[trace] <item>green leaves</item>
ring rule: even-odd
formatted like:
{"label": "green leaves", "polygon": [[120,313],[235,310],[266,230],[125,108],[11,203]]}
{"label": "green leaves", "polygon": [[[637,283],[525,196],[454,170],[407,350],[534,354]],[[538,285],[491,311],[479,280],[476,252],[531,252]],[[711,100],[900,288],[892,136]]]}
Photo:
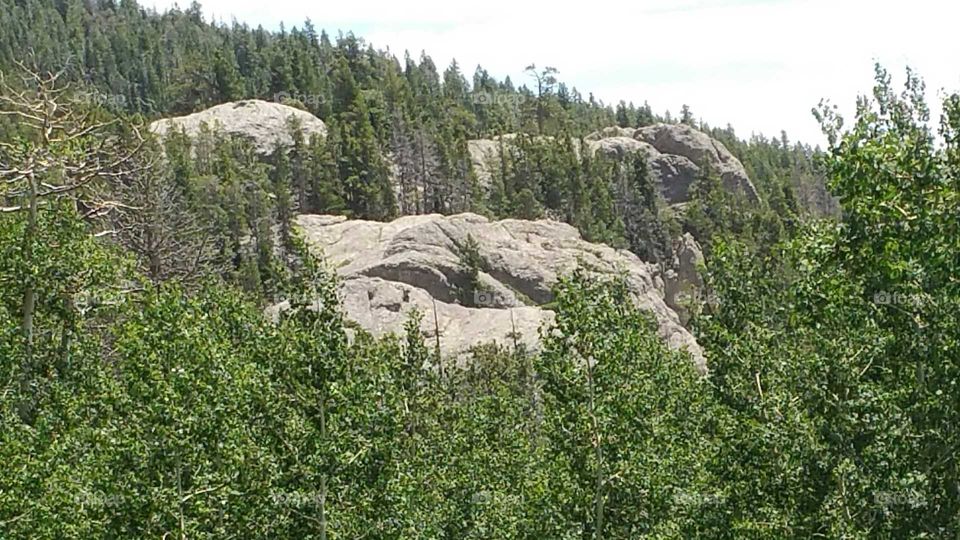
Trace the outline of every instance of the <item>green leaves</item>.
{"label": "green leaves", "polygon": [[688,356],[669,351],[657,336],[652,320],[632,306],[624,282],[597,283],[576,272],[572,278],[562,280],[558,287],[556,327],[544,336],[544,351],[535,364],[542,383],[545,437],[556,453],[557,481],[547,496],[559,515],[567,516],[587,533],[596,537],[632,537],[693,530],[695,523],[692,510],[681,505],[682,493],[699,500],[711,489],[704,481],[702,465],[710,451],[706,431],[710,405],[702,382]]}
{"label": "green leaves", "polygon": [[710,463],[718,482],[731,488],[726,510],[737,534],[807,538],[815,535],[855,538],[936,537],[955,527],[957,469],[954,462],[956,403],[947,397],[958,375],[957,322],[958,288],[952,276],[957,275],[957,168],[951,163],[952,147],[936,147],[926,121],[929,114],[921,96],[922,84],[910,73],[903,94],[892,92],[888,74],[878,68],[873,100],[862,99],[851,130],[841,133],[842,120],[827,113],[822,116],[833,146],[824,164],[843,207],[843,223],[810,225],[774,259],[752,254],[735,244],[719,244],[709,264],[720,304],[700,319],[700,342],[708,350],[716,394],[725,405],[719,412],[729,430],[722,434],[721,452]]}

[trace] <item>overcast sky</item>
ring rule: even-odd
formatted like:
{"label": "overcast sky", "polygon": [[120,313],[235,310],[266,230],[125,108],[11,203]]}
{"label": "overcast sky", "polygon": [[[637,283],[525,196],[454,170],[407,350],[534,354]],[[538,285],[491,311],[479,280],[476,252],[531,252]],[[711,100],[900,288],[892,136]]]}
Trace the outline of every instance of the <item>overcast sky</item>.
{"label": "overcast sky", "polygon": [[[208,0],[201,2],[209,20],[240,21],[274,30],[282,20],[288,27],[301,25],[306,18],[335,37],[338,31],[352,31],[377,47],[401,56],[408,49],[416,58],[425,49],[441,70],[455,57],[469,81],[478,63],[499,79],[509,74],[515,83],[528,82],[521,70],[530,63],[559,68],[561,80],[610,104],[622,99],[640,104],[647,100],[656,111],[678,112],[683,104],[689,104],[696,116],[715,126],[733,125],[742,137],[756,131],[775,136],[785,128],[792,139],[819,144],[823,139],[809,110],[825,97],[850,112],[856,96],[871,89],[874,61],[881,61],[901,84],[905,65],[913,66],[926,81],[931,101],[936,101],[942,90],[960,90],[960,43],[952,33],[960,16],[960,2],[945,0],[701,0],[542,2],[511,0],[444,1],[364,0],[328,1],[306,0]],[[162,9],[175,4],[172,0],[141,0],[142,5]]]}

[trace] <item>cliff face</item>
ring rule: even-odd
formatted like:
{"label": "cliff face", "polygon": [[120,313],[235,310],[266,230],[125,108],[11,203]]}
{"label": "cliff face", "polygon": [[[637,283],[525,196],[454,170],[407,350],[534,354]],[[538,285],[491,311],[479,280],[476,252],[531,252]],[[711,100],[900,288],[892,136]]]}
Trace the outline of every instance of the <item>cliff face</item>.
{"label": "cliff face", "polygon": [[[472,213],[451,216],[431,215],[409,216],[387,223],[348,219],[337,216],[302,215],[296,220],[309,244],[341,277],[341,296],[346,316],[374,335],[401,331],[413,308],[424,314],[421,331],[432,343],[438,327],[441,350],[444,355],[460,355],[476,345],[493,342],[512,347],[515,338],[530,349],[537,349],[540,329],[553,321],[553,313],[544,307],[554,299],[550,289],[559,277],[579,267],[599,277],[625,276],[634,303],[655,315],[661,337],[673,348],[688,350],[699,369],[706,369],[702,351],[691,334],[685,329],[668,293],[679,288],[677,274],[662,276],[657,266],[645,263],[630,252],[584,241],[574,227],[556,221],[490,220]],[[462,253],[471,238],[481,261],[480,289],[464,300],[461,292],[470,289],[470,278],[462,265]]]}

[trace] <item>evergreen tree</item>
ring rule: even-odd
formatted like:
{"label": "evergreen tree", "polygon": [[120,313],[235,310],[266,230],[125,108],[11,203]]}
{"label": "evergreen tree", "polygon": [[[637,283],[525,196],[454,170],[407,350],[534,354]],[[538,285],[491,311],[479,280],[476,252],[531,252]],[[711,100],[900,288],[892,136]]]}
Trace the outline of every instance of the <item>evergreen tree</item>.
{"label": "evergreen tree", "polygon": [[693,115],[689,106],[684,104],[681,109],[681,114],[680,123],[693,127],[694,127],[695,121]]}
{"label": "evergreen tree", "polygon": [[623,128],[633,126],[633,122],[631,122],[632,115],[629,114],[625,101],[621,100],[617,105],[616,114],[616,121],[618,126]]}

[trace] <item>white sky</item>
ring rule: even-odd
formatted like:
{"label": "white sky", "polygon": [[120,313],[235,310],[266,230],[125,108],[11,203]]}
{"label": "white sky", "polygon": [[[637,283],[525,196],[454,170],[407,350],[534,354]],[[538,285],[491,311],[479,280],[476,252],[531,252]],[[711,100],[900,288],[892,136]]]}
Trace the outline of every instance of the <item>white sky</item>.
{"label": "white sky", "polygon": [[[399,57],[408,49],[415,58],[425,49],[441,71],[455,57],[469,81],[478,63],[499,79],[509,74],[516,84],[529,82],[521,72],[528,63],[559,68],[561,80],[608,103],[649,101],[655,111],[677,113],[686,102],[698,117],[717,127],[731,123],[742,138],[754,131],[776,136],[784,128],[792,139],[817,144],[824,140],[809,110],[825,97],[850,112],[856,97],[872,88],[874,61],[879,61],[893,73],[896,84],[902,83],[905,64],[914,67],[927,83],[932,106],[936,104],[941,89],[960,91],[960,42],[954,34],[960,15],[960,3],[950,0],[635,0],[631,1],[537,2],[518,0],[447,1],[361,0],[333,1],[301,0],[206,0],[201,2],[208,19],[239,21],[275,30],[281,22],[298,28],[307,17],[334,38],[338,31],[352,31],[379,49],[388,48]],[[141,0],[142,5],[162,9],[174,4],[173,0]]]}

